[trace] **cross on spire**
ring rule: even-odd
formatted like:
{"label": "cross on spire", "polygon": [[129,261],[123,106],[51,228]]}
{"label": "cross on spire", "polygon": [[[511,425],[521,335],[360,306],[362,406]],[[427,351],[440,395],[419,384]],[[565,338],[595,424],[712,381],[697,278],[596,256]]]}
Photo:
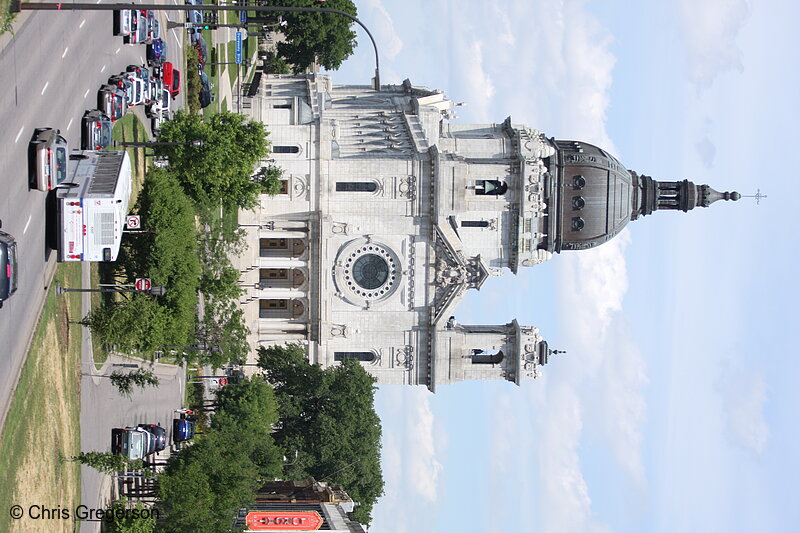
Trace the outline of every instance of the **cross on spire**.
{"label": "cross on spire", "polygon": [[759,188],[756,193],[755,195],[742,195],[745,197],[751,197],[756,199],[756,202],[758,206],[760,203],[760,199],[769,197],[766,195],[761,193]]}

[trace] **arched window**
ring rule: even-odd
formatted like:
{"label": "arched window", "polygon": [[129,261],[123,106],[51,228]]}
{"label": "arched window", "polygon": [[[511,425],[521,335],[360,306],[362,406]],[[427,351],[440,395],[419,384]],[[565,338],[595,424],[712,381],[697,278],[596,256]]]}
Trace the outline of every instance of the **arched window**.
{"label": "arched window", "polygon": [[489,350],[477,349],[472,349],[471,359],[473,364],[499,364],[503,359],[504,355],[502,350],[496,349]]}
{"label": "arched window", "polygon": [[299,146],[294,145],[292,146],[278,145],[272,147],[272,153],[279,154],[294,154],[299,153],[300,149]]}
{"label": "arched window", "polygon": [[334,361],[343,361],[347,359],[353,359],[362,362],[370,362],[374,361],[375,357],[375,353],[371,351],[357,352],[334,352]]}
{"label": "arched window", "polygon": [[581,210],[585,205],[585,201],[583,197],[581,196],[573,196],[572,199],[572,206],[573,210]]}
{"label": "arched window", "polygon": [[469,227],[484,228],[489,226],[489,222],[484,220],[476,221],[470,220],[461,221],[461,227]]}
{"label": "arched window", "polygon": [[581,175],[576,175],[574,176],[573,177],[573,185],[572,183],[573,189],[574,189],[578,190],[584,188],[586,185],[586,179]]}
{"label": "arched window", "polygon": [[488,195],[499,196],[504,194],[509,189],[506,183],[499,180],[477,180],[475,191],[476,195]]}
{"label": "arched window", "polygon": [[579,217],[572,217],[571,222],[571,227],[572,231],[579,231],[584,228],[585,224],[585,222],[583,218]]}
{"label": "arched window", "polygon": [[374,182],[336,182],[336,192],[375,192],[377,189],[377,184]]}

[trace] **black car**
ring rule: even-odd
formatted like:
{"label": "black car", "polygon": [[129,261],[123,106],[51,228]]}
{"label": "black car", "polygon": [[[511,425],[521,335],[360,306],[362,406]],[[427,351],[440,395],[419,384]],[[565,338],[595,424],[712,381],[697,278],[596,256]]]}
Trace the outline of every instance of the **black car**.
{"label": "black car", "polygon": [[82,119],[82,134],[81,147],[85,150],[98,150],[108,147],[112,141],[112,121],[106,114],[97,109],[87,110]]}
{"label": "black car", "polygon": [[210,81],[208,77],[204,72],[200,72],[201,86],[199,97],[199,101],[201,108],[207,107],[212,101],[212,95]]}
{"label": "black car", "polygon": [[152,453],[164,450],[166,446],[166,430],[158,424],[138,424],[138,427],[142,428],[149,432],[154,438],[154,447]]}
{"label": "black car", "polygon": [[[0,308],[6,300],[17,291],[18,284],[17,245],[14,237],[7,233],[0,231]],[[3,225],[0,220],[0,227]]]}

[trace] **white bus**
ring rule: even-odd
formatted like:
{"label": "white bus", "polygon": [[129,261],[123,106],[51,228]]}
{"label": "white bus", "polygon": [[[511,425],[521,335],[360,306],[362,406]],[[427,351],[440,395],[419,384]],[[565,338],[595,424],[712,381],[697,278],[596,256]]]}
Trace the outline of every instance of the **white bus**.
{"label": "white bus", "polygon": [[126,151],[86,151],[73,152],[70,158],[69,178],[65,184],[56,191],[58,255],[59,261],[116,261],[119,250],[131,193],[131,163]]}

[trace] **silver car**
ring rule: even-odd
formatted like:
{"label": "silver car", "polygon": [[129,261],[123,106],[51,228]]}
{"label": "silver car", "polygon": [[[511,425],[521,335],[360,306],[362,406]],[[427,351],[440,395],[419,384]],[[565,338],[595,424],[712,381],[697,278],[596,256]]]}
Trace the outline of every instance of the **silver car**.
{"label": "silver car", "polygon": [[130,9],[114,10],[114,26],[113,31],[114,35],[120,35],[126,37],[130,35],[132,30],[132,12]]}
{"label": "silver car", "polygon": [[62,183],[67,179],[69,152],[68,144],[65,138],[60,135],[60,131],[52,128],[36,128],[35,137],[31,144],[33,153],[35,169],[35,187],[40,190],[47,191],[52,189]]}

